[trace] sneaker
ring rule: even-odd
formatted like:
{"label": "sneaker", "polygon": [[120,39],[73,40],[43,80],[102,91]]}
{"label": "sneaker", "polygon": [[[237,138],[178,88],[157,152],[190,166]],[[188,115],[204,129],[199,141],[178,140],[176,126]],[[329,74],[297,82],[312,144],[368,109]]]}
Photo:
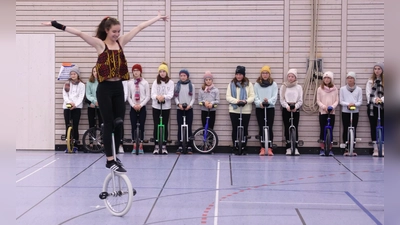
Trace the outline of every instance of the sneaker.
{"label": "sneaker", "polygon": [[242,155],[248,155],[247,152],[248,151],[244,148],[246,147],[242,147]]}
{"label": "sneaker", "polygon": [[139,149],[139,154],[144,154],[144,150],[143,149]]}
{"label": "sneaker", "polygon": [[78,147],[73,147],[73,153],[78,153]]}
{"label": "sneaker", "polygon": [[268,148],[268,154],[267,152],[268,156],[273,156],[274,155],[272,151],[272,148]]}
{"label": "sneaker", "polygon": [[189,147],[187,149],[187,153],[189,154],[193,154],[192,149],[193,148]]}
{"label": "sneaker", "polygon": [[124,167],[123,163],[122,162],[119,158],[116,158],[116,162],[119,166]]}
{"label": "sneaker", "polygon": [[134,148],[131,153],[134,154],[136,154],[136,149]]}
{"label": "sneaker", "polygon": [[163,145],[162,148],[162,154],[163,154],[167,155],[168,153],[167,148],[166,150],[166,145]]}
{"label": "sneaker", "polygon": [[183,147],[179,146],[176,152],[176,154],[181,154],[183,149],[181,148]]}
{"label": "sneaker", "polygon": [[331,151],[329,151],[329,156],[334,156],[333,152]]}
{"label": "sneaker", "polygon": [[113,160],[111,161],[107,161],[106,166],[106,168],[108,168],[113,171],[115,172],[119,172],[122,173],[127,172],[119,163]]}
{"label": "sneaker", "polygon": [[261,148],[260,151],[259,156],[265,156],[265,148]]}
{"label": "sneaker", "polygon": [[159,154],[159,149],[158,145],[156,145],[154,150],[153,153],[154,154]]}
{"label": "sneaker", "polygon": [[325,152],[324,149],[320,149],[320,151],[319,155],[321,156],[325,156]]}
{"label": "sneaker", "polygon": [[298,155],[296,156],[300,155],[300,154],[297,148],[295,148],[295,155]]}
{"label": "sneaker", "polygon": [[345,151],[343,155],[345,156],[349,156],[349,152],[348,149],[345,149]]}
{"label": "sneaker", "polygon": [[119,148],[118,153],[120,154],[124,154],[124,150],[122,145],[120,145]]}
{"label": "sneaker", "polygon": [[286,155],[291,155],[291,149],[289,148],[287,149],[286,150]]}

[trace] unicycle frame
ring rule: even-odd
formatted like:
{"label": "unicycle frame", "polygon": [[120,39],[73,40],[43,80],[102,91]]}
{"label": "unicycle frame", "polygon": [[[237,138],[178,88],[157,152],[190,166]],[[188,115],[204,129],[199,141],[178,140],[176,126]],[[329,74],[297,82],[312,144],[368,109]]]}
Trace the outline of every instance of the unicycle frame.
{"label": "unicycle frame", "polygon": [[71,116],[71,112],[70,108],[73,106],[70,104],[66,104],[66,106],[69,111],[68,110],[69,116],[69,121],[66,135],[61,135],[61,140],[66,141],[67,149],[67,153],[74,153],[73,149],[75,142],[75,140],[73,136],[73,120]]}
{"label": "unicycle frame", "polygon": [[133,136],[135,136],[134,140],[135,146],[135,154],[138,155],[139,155],[139,148],[140,144],[142,141],[140,137],[140,132],[141,134],[140,127],[140,111],[136,111],[136,115],[137,119],[136,126],[137,126],[135,131],[135,135]]}
{"label": "unicycle frame", "polygon": [[[324,128],[324,146],[324,150],[325,156],[329,156],[329,153],[333,144],[333,133],[332,135],[333,130],[331,125],[330,124],[330,120],[331,120],[330,116],[333,109],[330,105],[328,108],[328,114],[327,123],[325,127]],[[329,138],[327,134],[329,130]]]}
{"label": "unicycle frame", "polygon": [[[381,127],[381,119],[380,110],[382,106],[382,102],[379,102],[377,105],[378,110],[378,115],[376,131],[376,142],[378,150],[378,155],[379,157],[383,157],[383,153],[384,135],[384,130],[382,125]],[[377,93],[379,98],[382,98],[383,94],[383,87],[380,79],[378,79],[376,80],[377,88]]]}
{"label": "unicycle frame", "polygon": [[188,145],[189,139],[188,130],[188,126],[186,123],[186,109],[188,105],[185,102],[183,105],[182,103],[183,113],[183,117],[182,115],[183,122],[180,127],[181,134],[180,137],[180,143],[182,143],[182,149],[184,154],[188,153],[187,152]]}
{"label": "unicycle frame", "polygon": [[237,136],[235,142],[235,144],[238,149],[238,154],[241,155],[242,153],[242,147],[245,142],[246,144],[246,138],[244,135],[244,128],[242,125],[242,108],[247,104],[243,102],[238,102],[237,104],[240,109],[239,124],[239,125],[237,128]]}
{"label": "unicycle frame", "polygon": [[[293,114],[292,110],[295,109],[295,105],[294,104],[290,104],[290,109],[291,117],[289,119],[290,125],[288,129],[289,131],[289,140],[291,152],[291,155],[294,156],[295,154],[296,145],[297,141],[296,132],[296,128],[293,124],[293,119],[294,121]],[[294,138],[293,136],[294,134]]]}
{"label": "unicycle frame", "polygon": [[349,156],[353,156],[354,146],[356,142],[355,139],[355,130],[352,123],[353,123],[353,111],[357,108],[354,106],[352,106],[348,109],[350,109],[350,126],[348,128],[347,142],[349,154]]}
{"label": "unicycle frame", "polygon": [[[208,153],[212,152],[217,145],[218,143],[218,137],[214,130],[210,129],[209,128],[210,113],[211,109],[209,108],[208,107],[206,121],[204,125],[204,127],[202,127],[193,132],[192,137],[191,135],[190,140],[192,140],[192,147],[201,153]],[[202,132],[201,138],[199,142],[203,143],[202,144],[200,149],[196,144],[196,138],[198,132]],[[212,139],[212,143],[211,145],[207,144],[209,143],[209,135],[211,135],[215,138]],[[199,105],[203,106],[205,103],[200,101]],[[217,104],[213,104],[213,108],[217,108]]]}

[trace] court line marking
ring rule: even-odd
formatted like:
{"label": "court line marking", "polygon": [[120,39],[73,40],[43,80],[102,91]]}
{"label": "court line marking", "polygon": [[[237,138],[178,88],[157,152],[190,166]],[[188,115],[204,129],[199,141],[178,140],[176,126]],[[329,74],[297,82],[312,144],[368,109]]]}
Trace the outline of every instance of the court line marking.
{"label": "court line marking", "polygon": [[217,165],[217,169],[216,186],[215,200],[214,215],[214,225],[218,225],[218,218],[219,202],[219,188],[220,172],[220,160],[218,160]]}
{"label": "court line marking", "polygon": [[60,158],[58,158],[54,160],[45,165],[38,169],[23,177],[16,181],[16,183],[17,183],[23,180],[37,172],[48,166],[58,160]]}
{"label": "court line marking", "polygon": [[296,211],[303,225],[307,225],[306,224],[299,210],[297,209],[299,208],[295,208]]}
{"label": "court line marking", "polygon": [[[264,204],[283,205],[316,205],[335,206],[354,206],[354,204],[349,204],[331,203],[310,203],[300,202],[257,202],[251,201],[253,202],[241,201],[235,201],[229,200],[231,201],[222,201],[225,203],[229,203],[248,204]],[[374,207],[384,207],[384,204],[365,204],[363,205]]]}
{"label": "court line marking", "polygon": [[358,207],[362,209],[377,225],[382,225],[382,224],[376,217],[372,215],[372,213],[367,210],[358,200],[347,191],[345,191],[346,195],[354,201]]}

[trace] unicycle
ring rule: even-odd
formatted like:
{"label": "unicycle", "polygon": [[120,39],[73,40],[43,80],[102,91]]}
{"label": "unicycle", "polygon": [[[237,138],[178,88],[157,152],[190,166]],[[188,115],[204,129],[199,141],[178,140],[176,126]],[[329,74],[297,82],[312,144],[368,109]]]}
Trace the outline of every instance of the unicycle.
{"label": "unicycle", "polygon": [[87,152],[95,153],[99,153],[104,151],[103,138],[103,134],[102,130],[99,126],[98,124],[99,116],[97,111],[97,107],[95,107],[95,120],[96,122],[94,127],[92,127],[85,131],[85,132],[82,139],[84,150],[85,148]]}
{"label": "unicycle", "polygon": [[[189,142],[188,126],[186,123],[186,113],[187,103],[183,103],[182,105],[183,111],[183,117],[182,115],[183,122],[181,126],[180,127],[181,134],[180,136],[180,140],[177,142],[178,146],[181,142],[182,144],[182,153],[185,154],[189,153],[190,154],[193,152],[189,151],[188,152]],[[177,152],[178,154],[181,152]]]}
{"label": "unicycle", "polygon": [[[210,109],[208,109],[208,114],[207,114],[205,126],[196,130],[193,134],[192,140],[192,144],[193,148],[197,151],[201,153],[212,153],[215,148],[218,144],[218,137],[215,131],[209,128],[208,129],[209,123],[209,119]],[[217,104],[213,104],[213,108],[217,108]],[[203,105],[203,101],[198,104]]]}
{"label": "unicycle", "polygon": [[148,140],[142,140],[141,135],[140,137],[141,132],[140,127],[140,111],[136,111],[137,120],[136,124],[136,128],[134,132],[134,137],[133,141],[134,145],[134,149],[132,149],[136,152],[133,152],[134,154],[139,155],[139,148],[141,143],[148,143]]}
{"label": "unicycle", "polygon": [[352,124],[353,120],[353,112],[356,108],[356,106],[352,106],[348,109],[350,109],[350,126],[348,128],[347,144],[349,153],[349,156],[353,156],[354,147],[356,142],[355,139],[355,132],[354,128]]}
{"label": "unicycle", "polygon": [[[71,116],[71,110],[69,110],[69,122],[66,135],[61,135],[61,140],[66,141],[67,149],[65,152],[66,153],[77,153],[77,147],[75,150],[74,145],[75,141],[73,135],[73,120]],[[67,109],[69,109],[73,106],[70,104],[66,104]]]}
{"label": "unicycle", "polygon": [[298,142],[297,139],[296,132],[296,128],[293,124],[293,119],[294,121],[293,114],[292,110],[295,109],[295,105],[294,104],[290,104],[291,116],[289,119],[291,125],[290,125],[288,129],[289,129],[289,139],[291,154],[291,156],[295,156],[296,144],[300,146],[304,145],[303,144],[303,141],[299,140]]}
{"label": "unicycle", "polygon": [[[133,188],[129,178],[125,173],[116,172],[110,169],[110,174],[106,176],[103,185],[102,191],[99,195],[99,198],[103,200],[107,209],[115,216],[124,216],[130,209],[132,205],[133,198],[136,194],[136,190]],[[116,128],[120,128],[123,122],[121,118],[116,118],[114,122],[114,129],[112,133],[112,148],[114,160],[117,161],[114,137],[114,132]]]}
{"label": "unicycle", "polygon": [[[378,110],[378,115],[376,131],[376,142],[378,149],[378,157],[384,157],[383,153],[384,135],[384,130],[382,125],[381,127],[381,121],[380,110],[382,106],[382,102],[380,102],[377,104]],[[376,80],[377,86],[377,93],[379,98],[382,98],[383,94],[383,88],[381,82],[381,80]]]}
{"label": "unicycle", "polygon": [[[165,125],[163,124],[162,109],[162,105],[166,102],[164,101],[162,102],[158,102],[160,105],[160,110],[159,123],[157,127],[157,130],[156,139],[152,138],[151,141],[157,143],[155,144],[159,146],[158,147],[159,151],[162,151],[162,147],[164,143],[167,143],[165,136]],[[153,154],[159,154],[159,152],[155,153],[154,151]]]}
{"label": "unicycle", "polygon": [[319,140],[324,142],[324,154],[325,156],[329,156],[329,152],[331,151],[331,146],[338,143],[333,141],[333,130],[331,124],[330,126],[330,122],[331,118],[330,118],[333,108],[332,106],[328,106],[327,110],[328,112],[327,124],[326,125],[324,128],[324,140]]}
{"label": "unicycle", "polygon": [[247,139],[250,139],[250,137],[246,137],[244,134],[244,128],[242,125],[242,109],[246,104],[245,102],[241,101],[237,103],[237,105],[240,109],[239,125],[237,128],[237,137],[235,141],[235,147],[237,147],[238,151],[238,155],[247,154],[247,153],[243,151],[243,145],[246,143]]}
{"label": "unicycle", "polygon": [[267,102],[262,102],[262,104],[264,108],[264,121],[263,132],[262,136],[257,135],[256,138],[257,139],[259,139],[261,143],[264,143],[264,148],[267,149],[270,147],[271,148],[276,148],[276,145],[274,144],[272,144],[272,142],[269,138],[269,127],[267,124],[267,108],[269,105],[269,103]]}

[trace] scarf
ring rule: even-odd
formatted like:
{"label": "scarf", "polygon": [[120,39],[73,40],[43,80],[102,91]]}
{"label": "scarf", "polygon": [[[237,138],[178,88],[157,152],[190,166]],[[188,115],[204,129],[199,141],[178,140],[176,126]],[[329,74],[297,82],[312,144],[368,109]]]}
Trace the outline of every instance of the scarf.
{"label": "scarf", "polygon": [[336,86],[331,87],[333,88],[329,88],[329,87],[324,85],[324,89],[323,90],[327,93],[329,93],[336,90],[337,89]]}
{"label": "scarf", "polygon": [[180,88],[181,88],[181,84],[185,85],[188,84],[189,84],[189,96],[192,96],[193,92],[193,86],[190,80],[189,79],[185,81],[178,80],[177,84],[174,91],[174,96],[177,97],[179,96]]}
{"label": "scarf", "polygon": [[138,101],[140,100],[140,92],[139,83],[140,83],[142,79],[141,78],[137,78],[139,79],[136,79],[134,83],[135,85],[135,100]]}
{"label": "scarf", "polygon": [[354,85],[353,87],[351,87],[347,84],[346,83],[346,87],[348,91],[352,93],[356,88],[358,86]]}
{"label": "scarf", "polygon": [[65,82],[64,89],[67,93],[68,92],[70,91],[70,83],[72,83],[74,85],[78,85],[80,82],[79,78],[78,80],[74,81],[73,81],[70,77],[66,83]]}
{"label": "scarf", "polygon": [[297,81],[295,81],[291,83],[287,82],[284,82],[282,86],[281,85],[282,93],[283,98],[285,98],[285,96],[286,88],[290,88],[295,86],[297,85]]}
{"label": "scarf", "polygon": [[261,79],[263,80],[259,83],[260,86],[264,88],[270,86],[272,83],[269,82],[269,80],[265,80]]}
{"label": "scarf", "polygon": [[214,86],[212,83],[210,86],[206,86],[204,90],[205,93],[210,93],[211,91],[214,87]]}
{"label": "scarf", "polygon": [[[235,98],[237,98],[237,94],[236,89],[237,85],[240,89],[240,93],[239,100],[246,100],[247,98],[246,86],[248,86],[248,83],[246,82],[243,83],[243,87],[239,81],[238,83],[237,81],[236,86],[232,81],[230,85],[231,91],[231,96]],[[231,104],[234,110],[238,108],[237,104]]]}

